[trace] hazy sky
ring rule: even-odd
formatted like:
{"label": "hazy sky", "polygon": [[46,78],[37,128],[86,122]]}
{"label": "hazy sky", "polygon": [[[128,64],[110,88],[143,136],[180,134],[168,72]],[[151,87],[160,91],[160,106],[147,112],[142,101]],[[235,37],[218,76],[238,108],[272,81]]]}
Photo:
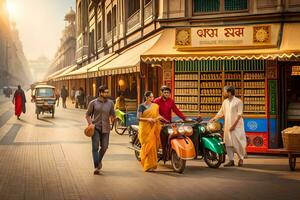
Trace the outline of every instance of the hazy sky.
{"label": "hazy sky", "polygon": [[69,11],[71,6],[75,11],[75,4],[76,0],[7,0],[8,5],[9,9],[14,17],[19,31],[21,41],[22,41],[25,54],[28,60],[35,59],[40,56],[45,56],[51,59],[53,58],[58,46],[60,42],[60,38],[65,25],[64,18],[65,13]]}

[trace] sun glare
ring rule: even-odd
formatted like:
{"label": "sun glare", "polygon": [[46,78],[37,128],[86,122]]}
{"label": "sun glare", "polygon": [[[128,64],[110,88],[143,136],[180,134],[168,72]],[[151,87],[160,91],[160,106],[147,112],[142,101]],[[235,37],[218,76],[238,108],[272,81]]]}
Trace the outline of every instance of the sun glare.
{"label": "sun glare", "polygon": [[18,13],[17,12],[17,8],[15,4],[16,3],[14,3],[11,1],[7,1],[7,9],[10,17],[14,19],[15,19]]}

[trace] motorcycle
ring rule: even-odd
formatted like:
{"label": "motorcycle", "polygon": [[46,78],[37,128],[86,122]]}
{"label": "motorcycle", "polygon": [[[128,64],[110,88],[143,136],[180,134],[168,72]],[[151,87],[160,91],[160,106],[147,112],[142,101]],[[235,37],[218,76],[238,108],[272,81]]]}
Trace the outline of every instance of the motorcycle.
{"label": "motorcycle", "polygon": [[222,124],[218,122],[212,122],[202,121],[202,119],[199,119],[195,120],[192,126],[193,128],[194,134],[190,137],[192,140],[195,146],[196,152],[196,159],[199,155],[203,157],[200,159],[204,159],[205,163],[211,168],[219,168],[220,165],[225,162],[225,158],[226,152],[224,143],[222,137]]}
{"label": "motorcycle", "polygon": [[[196,154],[194,145],[192,141],[189,137],[193,134],[193,128],[190,126],[183,123],[177,123],[164,123],[161,134],[167,134],[168,138],[168,144],[164,148],[158,150],[158,162],[162,160],[166,163],[167,161],[171,161],[171,164],[174,171],[178,173],[182,173],[185,169],[186,165],[186,161],[194,159]],[[139,162],[140,159],[141,144],[138,137],[138,125],[131,125],[130,130],[132,131],[131,140],[132,145],[131,149],[133,149],[135,153],[135,156]]]}

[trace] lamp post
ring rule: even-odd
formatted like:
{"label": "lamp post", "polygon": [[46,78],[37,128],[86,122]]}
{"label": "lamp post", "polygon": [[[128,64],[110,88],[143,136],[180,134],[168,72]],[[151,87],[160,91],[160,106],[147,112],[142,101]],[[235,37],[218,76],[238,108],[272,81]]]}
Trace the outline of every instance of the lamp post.
{"label": "lamp post", "polygon": [[9,51],[10,45],[9,47],[9,42],[8,37],[5,44],[6,44],[6,50],[5,48],[6,55],[5,60],[6,60],[5,64],[4,73],[4,83],[7,85],[9,85],[8,80],[9,80],[8,78],[9,72],[8,74],[9,68]]}

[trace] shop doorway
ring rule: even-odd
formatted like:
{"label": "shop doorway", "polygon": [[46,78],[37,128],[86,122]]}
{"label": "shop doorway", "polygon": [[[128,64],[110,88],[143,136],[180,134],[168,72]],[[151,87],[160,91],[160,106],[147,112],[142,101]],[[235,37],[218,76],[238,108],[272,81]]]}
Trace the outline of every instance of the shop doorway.
{"label": "shop doorway", "polygon": [[280,82],[279,95],[280,127],[279,131],[288,127],[295,126],[300,126],[300,62],[280,62]]}
{"label": "shop doorway", "polygon": [[151,64],[148,68],[148,90],[152,91],[155,98],[159,96],[160,96],[160,87],[162,86],[163,82],[163,72],[161,67],[151,67]]}

